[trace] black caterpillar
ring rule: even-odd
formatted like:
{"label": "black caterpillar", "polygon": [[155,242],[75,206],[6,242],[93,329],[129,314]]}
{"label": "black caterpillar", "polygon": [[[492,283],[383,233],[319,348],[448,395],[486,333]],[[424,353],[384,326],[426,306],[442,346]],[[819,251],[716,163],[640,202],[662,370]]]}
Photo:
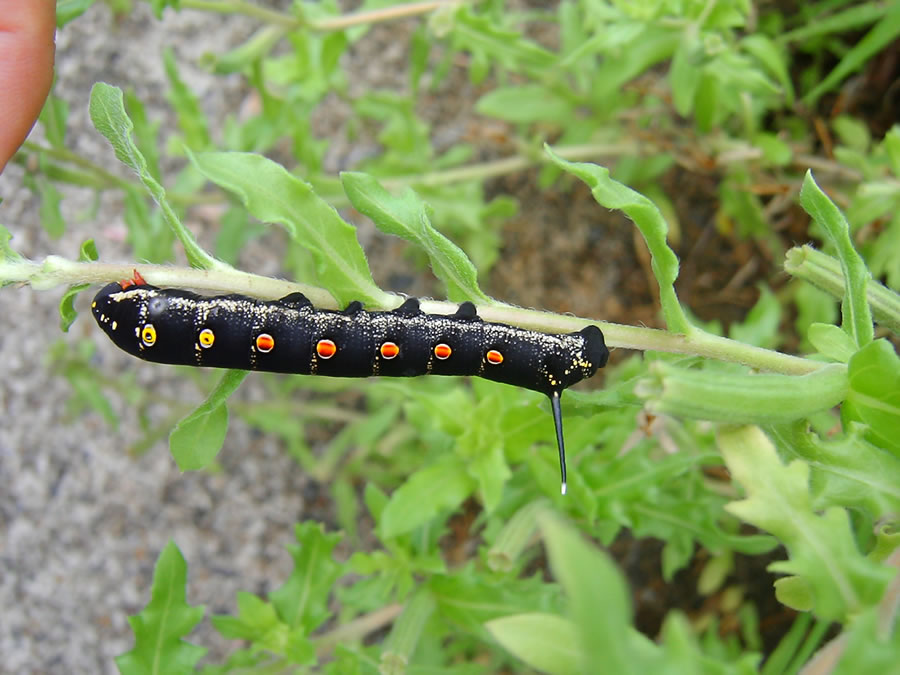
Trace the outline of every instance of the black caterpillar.
{"label": "black caterpillar", "polygon": [[544,393],[550,398],[558,443],[563,494],[566,490],[566,471],[560,400],[561,391],[605,367],[609,354],[601,330],[592,325],[570,334],[547,334],[496,323],[485,322],[477,316],[474,304],[464,301],[453,315],[425,314],[413,297],[391,312],[368,312],[355,300],[343,311],[318,310],[299,292],[274,301],[264,301],[240,295],[205,297],[187,291],[150,286],[136,272],[134,280],[106,285],[95,297],[91,307],[96,321],[118,347],[139,358],[157,363],[343,377],[445,375],[474,375]]}

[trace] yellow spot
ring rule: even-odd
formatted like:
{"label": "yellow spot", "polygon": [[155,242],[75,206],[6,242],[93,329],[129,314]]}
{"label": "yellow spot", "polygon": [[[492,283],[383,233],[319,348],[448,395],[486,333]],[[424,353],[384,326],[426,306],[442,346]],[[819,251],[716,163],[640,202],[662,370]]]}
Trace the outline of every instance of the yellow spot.
{"label": "yellow spot", "polygon": [[154,326],[148,323],[144,325],[141,331],[141,340],[144,345],[148,347],[153,346],[157,339],[157,334]]}
{"label": "yellow spot", "polygon": [[205,328],[199,333],[198,339],[200,346],[205,349],[210,347],[214,344],[215,338],[214,332],[210,328]]}

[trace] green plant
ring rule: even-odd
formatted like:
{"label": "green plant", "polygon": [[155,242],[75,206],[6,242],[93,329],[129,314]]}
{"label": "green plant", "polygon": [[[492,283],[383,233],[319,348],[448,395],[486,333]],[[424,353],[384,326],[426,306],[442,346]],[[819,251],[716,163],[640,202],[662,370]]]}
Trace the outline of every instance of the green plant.
{"label": "green plant", "polygon": [[[474,300],[483,318],[543,330],[574,331],[589,320],[516,308],[491,300],[477,282],[496,254],[497,238],[476,228],[483,218],[511,211],[508,200],[485,204],[481,181],[492,175],[539,163],[545,183],[568,175],[586,183],[599,205],[622,211],[636,224],[649,252],[665,330],[599,322],[610,346],[646,352],[610,368],[603,391],[577,393],[569,402],[570,494],[560,498],[547,428],[533,413],[540,397],[475,381],[467,389],[449,381],[361,382],[364,412],[342,410],[326,394],[338,386],[308,378],[270,382],[271,389],[295,387],[327,392],[317,410],[346,423],[323,456],[310,452],[290,409],[236,403],[231,410],[268,432],[281,435],[304,469],[331,485],[345,535],[355,540],[360,514],[372,516],[379,547],[336,561],[332,551],[341,537],[311,523],[297,525],[293,575],[265,597],[240,593],[237,615],[211,618],[221,635],[248,644],[205,672],[276,672],[321,664],[328,672],[479,672],[528,667],[552,673],[611,671],[752,672],[762,659],[751,609],[741,614],[743,644],[720,638],[712,628],[699,634],[683,613],[669,611],[657,643],[636,631],[623,575],[584,536],[609,545],[622,530],[663,541],[662,574],[667,581],[688,564],[698,543],[714,557],[704,582],[707,592],[721,588],[737,554],[757,556],[784,545],[776,592],[781,603],[803,613],[762,667],[765,672],[794,672],[809,659],[831,621],[843,627],[841,669],[885,673],[897,663],[896,516],[900,499],[900,361],[886,335],[900,324],[891,250],[896,224],[854,242],[869,220],[897,213],[900,130],[843,156],[861,176],[829,186],[849,206],[850,224],[809,173],[792,172],[810,138],[764,128],[765,116],[794,102],[785,46],[872,24],[870,44],[891,30],[896,10],[873,5],[831,12],[836,21],[812,33],[770,36],[785,18],[770,13],[757,33],[738,35],[748,19],[741,3],[710,3],[678,9],[665,3],[561,3],[556,12],[561,47],[554,52],[515,32],[501,5],[440,7],[428,28],[468,57],[471,81],[500,80],[475,108],[518,129],[518,155],[504,164],[464,165],[472,150],[461,145],[438,156],[409,98],[374,92],[352,102],[360,117],[379,121],[384,154],[336,180],[321,173],[322,149],[298,115],[344,85],[337,57],[357,35],[316,6],[302,4],[292,17],[246,5],[182,0],[181,6],[250,13],[268,23],[249,43],[210,64],[221,71],[245,69],[265,100],[260,118],[228,128],[221,152],[170,56],[166,61],[188,163],[176,183],[187,191],[164,189],[154,131],[135,98],[101,83],[92,92],[91,119],[138,182],[115,179],[98,167],[82,165],[64,149],[64,112],[56,99],[44,111],[49,145],[25,148],[42,156],[42,178],[123,191],[136,258],[165,262],[179,241],[192,267],[137,265],[149,283],[277,297],[299,289],[321,307],[336,308],[358,298],[374,309],[392,309],[400,299],[376,285],[354,231],[331,207],[352,204],[383,232],[401,237],[431,267],[450,301]],[[820,300],[798,290],[792,299],[809,319],[800,329],[812,352],[803,357],[777,352],[783,301],[767,290],[728,339],[703,328],[687,314],[674,289],[680,265],[669,243],[671,203],[658,180],[674,162],[705,155],[721,170],[720,223],[768,245],[780,246],[752,183],[781,171],[823,238],[825,252],[806,247],[788,250],[785,271],[841,301],[840,322],[821,320]],[[281,224],[291,241],[286,263],[307,283],[297,284],[245,274],[202,248],[180,221],[183,209],[202,198],[196,188],[208,179],[233,197],[229,218]],[[172,542],[159,555],[150,604],[132,620],[136,647],[117,661],[122,672],[192,672],[204,651],[184,640],[204,612],[185,603],[186,564]],[[40,264],[20,258],[0,231],[0,283],[26,282],[38,290],[70,285],[60,309],[66,326],[74,319],[73,297],[85,284],[130,277],[133,265],[103,265],[89,243],[78,262],[51,256]],[[213,461],[227,430],[227,399],[246,374],[230,372],[220,377],[203,405],[185,416],[177,401],[170,448],[181,469],[200,469]],[[478,551],[461,565],[447,564],[440,541],[451,517],[469,498],[479,502]],[[129,382],[85,378],[84,356],[68,353],[66,372],[84,402],[111,416],[104,399],[109,386],[141,403]],[[672,107],[695,124],[685,141],[674,116],[657,117],[662,97],[633,84],[667,60]],[[283,137],[292,138],[297,165],[289,171],[259,154]],[[426,67],[424,30],[412,38],[411,81],[415,90]],[[605,154],[623,155],[614,172],[579,160]],[[238,251],[247,235],[237,226],[220,242],[224,251]],[[555,583],[532,574],[543,545]],[[271,56],[270,50],[282,37],[291,40],[292,56]],[[38,187],[47,203],[47,223],[55,223],[52,188]],[[363,638],[390,625],[388,636],[372,645]],[[427,311],[449,311],[454,304],[429,301]],[[734,481],[710,479],[724,464]],[[643,127],[653,132],[646,148],[636,142]],[[822,95],[820,85],[802,92],[808,102]],[[367,484],[361,496],[350,486],[362,476]],[[538,130],[554,129],[552,149]],[[652,193],[661,207],[623,183]],[[845,166],[818,162],[824,174]],[[438,231],[454,232],[463,250]],[[479,250],[481,265],[462,251]],[[889,286],[873,281],[870,266]]]}

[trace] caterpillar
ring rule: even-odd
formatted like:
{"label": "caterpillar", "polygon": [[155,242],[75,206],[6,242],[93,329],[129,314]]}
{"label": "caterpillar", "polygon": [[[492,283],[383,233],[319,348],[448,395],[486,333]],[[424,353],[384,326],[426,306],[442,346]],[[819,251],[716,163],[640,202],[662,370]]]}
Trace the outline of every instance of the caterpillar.
{"label": "caterpillar", "polygon": [[471,375],[540,392],[550,398],[559,454],[562,494],[566,493],[566,467],[560,398],[563,390],[592,375],[607,362],[609,354],[601,330],[593,324],[569,334],[549,334],[481,320],[472,302],[462,302],[454,315],[425,314],[420,308],[418,299],[410,298],[393,311],[366,311],[358,300],[351,303],[342,311],[316,309],[305,296],[297,292],[271,302],[235,294],[210,297],[183,290],[160,288],[147,284],[135,270],[134,279],[107,285],[93,299],[92,312],[95,320],[118,347],[139,358],[156,363],[342,377],[446,375]]}

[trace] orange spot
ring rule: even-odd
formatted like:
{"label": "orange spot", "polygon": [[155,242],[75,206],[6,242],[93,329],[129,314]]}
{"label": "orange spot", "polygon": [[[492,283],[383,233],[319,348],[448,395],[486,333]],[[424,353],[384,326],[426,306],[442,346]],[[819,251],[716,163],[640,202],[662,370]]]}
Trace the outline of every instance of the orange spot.
{"label": "orange spot", "polygon": [[267,353],[272,351],[275,345],[275,341],[273,337],[266,333],[262,333],[256,337],[256,349],[262,353]]}
{"label": "orange spot", "polygon": [[399,354],[400,350],[397,344],[390,342],[384,342],[380,348],[380,352],[383,358],[389,360],[395,358]]}
{"label": "orange spot", "polygon": [[494,365],[498,365],[502,363],[504,359],[503,354],[496,350],[489,350],[486,355],[486,359],[489,363]]}
{"label": "orange spot", "polygon": [[449,358],[452,354],[452,350],[450,346],[444,343],[440,343],[434,347],[434,354],[437,358],[441,360],[445,360]]}
{"label": "orange spot", "polygon": [[337,346],[332,340],[324,339],[318,342],[316,346],[316,351],[319,357],[323,359],[329,359],[334,356],[337,351]]}

